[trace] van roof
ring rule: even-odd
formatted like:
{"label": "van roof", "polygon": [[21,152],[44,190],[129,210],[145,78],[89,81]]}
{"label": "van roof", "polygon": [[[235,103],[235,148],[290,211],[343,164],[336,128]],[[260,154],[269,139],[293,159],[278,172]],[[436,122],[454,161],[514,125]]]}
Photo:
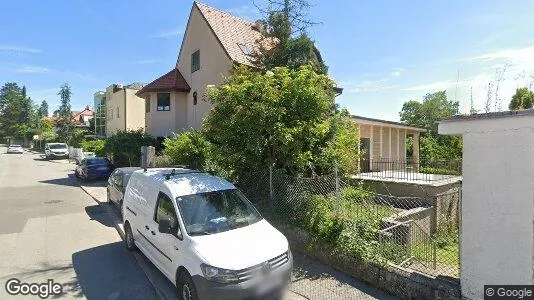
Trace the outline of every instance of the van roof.
{"label": "van roof", "polygon": [[[229,182],[221,178],[209,174],[194,170],[181,168],[151,168],[146,171],[140,170],[134,172],[148,178],[154,181],[163,183],[170,189],[174,190],[177,197],[182,196],[209,192],[221,190],[235,189],[235,186]],[[174,175],[170,176],[166,179],[167,175],[171,174],[174,169]]]}

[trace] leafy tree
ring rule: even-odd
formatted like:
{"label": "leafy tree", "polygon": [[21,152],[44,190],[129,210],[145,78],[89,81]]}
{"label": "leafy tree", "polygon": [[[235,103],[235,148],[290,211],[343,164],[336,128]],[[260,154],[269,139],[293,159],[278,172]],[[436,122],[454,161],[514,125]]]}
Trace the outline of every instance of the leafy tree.
{"label": "leafy tree", "polygon": [[164,147],[163,154],[169,156],[171,159],[173,164],[180,165],[184,165],[190,168],[201,170],[205,170],[207,158],[209,154],[210,144],[201,132],[197,131],[188,131],[179,134],[172,138],[166,138],[163,143]]}
{"label": "leafy tree", "polygon": [[27,139],[32,133],[32,129],[34,129],[38,126],[38,122],[36,122],[35,111],[31,98],[27,97],[26,87],[20,87],[15,83],[5,83],[0,90],[0,137],[9,137],[17,139]]}
{"label": "leafy tree", "polygon": [[328,170],[332,165],[337,165],[340,174],[354,174],[358,171],[359,165],[358,163],[359,159],[358,149],[359,143],[359,137],[357,131],[357,127],[352,121],[350,115],[347,110],[343,110],[335,116],[333,124],[333,136],[322,149],[319,155],[315,156],[314,159],[315,164],[321,168]]}
{"label": "leafy tree", "polygon": [[155,141],[153,137],[143,132],[143,130],[138,130],[136,131],[119,131],[107,139],[105,147],[105,151],[112,156],[113,162],[116,166],[140,166],[141,150],[142,146],[155,146]]}
{"label": "leafy tree", "polygon": [[534,104],[534,93],[524,86],[523,88],[518,88],[513,96],[509,105],[509,109],[512,110],[528,109],[533,108]]}
{"label": "leafy tree", "polygon": [[306,0],[287,0],[281,1],[273,0],[269,0],[267,9],[263,10],[266,16],[262,23],[259,29],[262,34],[262,38],[258,42],[258,48],[253,55],[254,59],[254,65],[259,68],[265,70],[269,70],[275,67],[286,67],[296,70],[301,66],[306,65],[311,65],[316,72],[324,74],[328,73],[328,68],[324,63],[320,53],[306,32],[306,28],[314,23],[307,20],[305,15],[306,11],[310,6]]}
{"label": "leafy tree", "polygon": [[[252,170],[260,170],[272,165],[294,174],[309,172],[311,163],[315,162],[316,157],[325,156],[324,149],[336,134],[334,95],[332,88],[332,81],[325,75],[318,74],[309,66],[303,66],[297,70],[281,67],[265,74],[260,74],[242,66],[222,85],[208,91],[210,100],[215,106],[204,120],[203,127],[208,140],[213,143],[214,158],[219,167],[230,171],[236,177]],[[332,165],[326,165],[332,162],[324,158],[318,171],[332,172]],[[336,142],[331,147],[341,144]]]}
{"label": "leafy tree", "polygon": [[80,148],[83,142],[84,140],[85,142],[85,135],[88,133],[84,130],[74,130],[74,131],[69,141],[69,145],[74,147],[75,148]]}
{"label": "leafy tree", "polygon": [[49,112],[48,113],[49,108],[48,103],[44,99],[41,103],[41,105],[39,107],[39,112],[41,117],[45,117],[48,116]]}
{"label": "leafy tree", "polygon": [[58,94],[60,97],[61,104],[58,110],[57,116],[58,118],[57,125],[58,129],[57,133],[60,141],[68,143],[71,138],[73,134],[74,127],[72,123],[72,114],[70,100],[72,93],[69,85],[66,83],[62,85]]}
{"label": "leafy tree", "polygon": [[425,128],[428,132],[422,136],[420,142],[420,157],[429,160],[443,160],[460,159],[462,154],[462,142],[460,137],[438,135],[438,122],[442,120],[447,119],[459,113],[459,102],[449,101],[444,90],[443,91],[425,95],[423,102],[413,101],[409,101],[404,104],[400,113],[401,122],[406,124]]}

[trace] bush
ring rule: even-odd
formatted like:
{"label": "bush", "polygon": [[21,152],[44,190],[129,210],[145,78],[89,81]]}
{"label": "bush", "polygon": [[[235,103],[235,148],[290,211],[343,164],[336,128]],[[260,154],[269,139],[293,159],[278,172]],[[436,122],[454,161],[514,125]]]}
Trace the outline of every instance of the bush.
{"label": "bush", "polygon": [[440,168],[424,167],[423,166],[420,170],[420,173],[431,174],[450,175],[460,175],[460,172],[456,170]]}
{"label": "bush", "polygon": [[154,158],[154,162],[156,167],[170,167],[174,165],[171,157],[170,157],[166,155],[159,155]]}
{"label": "bush", "polygon": [[305,213],[303,216],[305,220],[301,220],[304,227],[310,234],[313,240],[316,242],[329,244],[333,246],[337,245],[339,236],[344,228],[344,224],[343,220],[335,216],[330,206],[330,198],[320,195],[313,195],[304,209]]}
{"label": "bush", "polygon": [[131,166],[140,166],[141,152],[141,146],[151,146],[155,145],[155,139],[151,136],[143,132],[143,130],[138,130],[136,131],[119,131],[107,139],[105,147],[106,153],[111,154],[114,165],[118,167]]}
{"label": "bush", "polygon": [[69,145],[75,148],[79,148],[82,147],[82,144],[85,140],[85,135],[88,133],[84,130],[76,130],[73,134],[68,143]]}
{"label": "bush", "polygon": [[106,156],[105,145],[106,147],[106,141],[104,140],[90,140],[88,141],[82,141],[81,144],[81,148],[82,148],[84,152],[94,152],[96,156]]}
{"label": "bush", "polygon": [[201,132],[193,130],[193,131],[182,132],[174,137],[165,139],[163,143],[164,147],[163,154],[171,159],[172,163],[178,165],[183,165],[193,169],[204,170],[210,147],[209,143]]}

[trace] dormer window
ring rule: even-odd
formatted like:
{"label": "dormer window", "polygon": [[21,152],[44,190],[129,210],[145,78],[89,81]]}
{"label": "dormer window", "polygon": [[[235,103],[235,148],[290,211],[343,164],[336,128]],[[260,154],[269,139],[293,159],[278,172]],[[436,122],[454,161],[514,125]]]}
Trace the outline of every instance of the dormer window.
{"label": "dormer window", "polygon": [[252,55],[252,51],[251,51],[249,46],[247,44],[237,43],[237,44],[241,50],[245,55],[250,56]]}
{"label": "dormer window", "polygon": [[200,69],[200,51],[198,50],[194,52],[191,57],[191,72],[193,73],[198,70]]}

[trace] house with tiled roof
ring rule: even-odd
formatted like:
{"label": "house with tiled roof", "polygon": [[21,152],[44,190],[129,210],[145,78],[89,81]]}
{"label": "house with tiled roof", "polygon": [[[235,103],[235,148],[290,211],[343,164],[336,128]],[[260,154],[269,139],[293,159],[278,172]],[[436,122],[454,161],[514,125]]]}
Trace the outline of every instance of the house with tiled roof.
{"label": "house with tiled roof", "polygon": [[[206,87],[219,85],[230,72],[235,64],[252,65],[252,54],[257,48],[257,43],[262,37],[257,25],[210,6],[195,2],[192,7],[176,64],[172,69],[141,89],[137,94],[146,100],[145,128],[147,133],[157,137],[170,136],[174,133],[193,128],[201,128],[202,120],[211,107],[205,96]],[[424,129],[393,122],[354,116],[353,121],[359,129],[361,146],[364,157],[361,170],[368,171],[388,169],[391,161],[419,160],[419,136]],[[342,88],[335,88],[337,93],[342,93]],[[411,150],[406,149],[408,144],[413,145]],[[408,139],[414,142],[408,143]]]}
{"label": "house with tiled roof", "polygon": [[251,65],[251,55],[261,35],[254,23],[249,22],[225,12],[201,3],[195,2],[192,7],[176,64],[170,71],[158,78],[141,89],[137,94],[146,100],[145,131],[157,137],[169,136],[173,133],[193,128],[197,129],[201,127],[202,119],[211,108],[211,104],[206,99],[205,93],[208,86],[215,86],[222,83],[224,76],[229,75],[235,63]]}
{"label": "house with tiled roof", "polygon": [[87,106],[84,110],[80,111],[73,111],[72,114],[72,123],[77,126],[89,126],[89,122],[94,116],[94,112],[91,108]]}

